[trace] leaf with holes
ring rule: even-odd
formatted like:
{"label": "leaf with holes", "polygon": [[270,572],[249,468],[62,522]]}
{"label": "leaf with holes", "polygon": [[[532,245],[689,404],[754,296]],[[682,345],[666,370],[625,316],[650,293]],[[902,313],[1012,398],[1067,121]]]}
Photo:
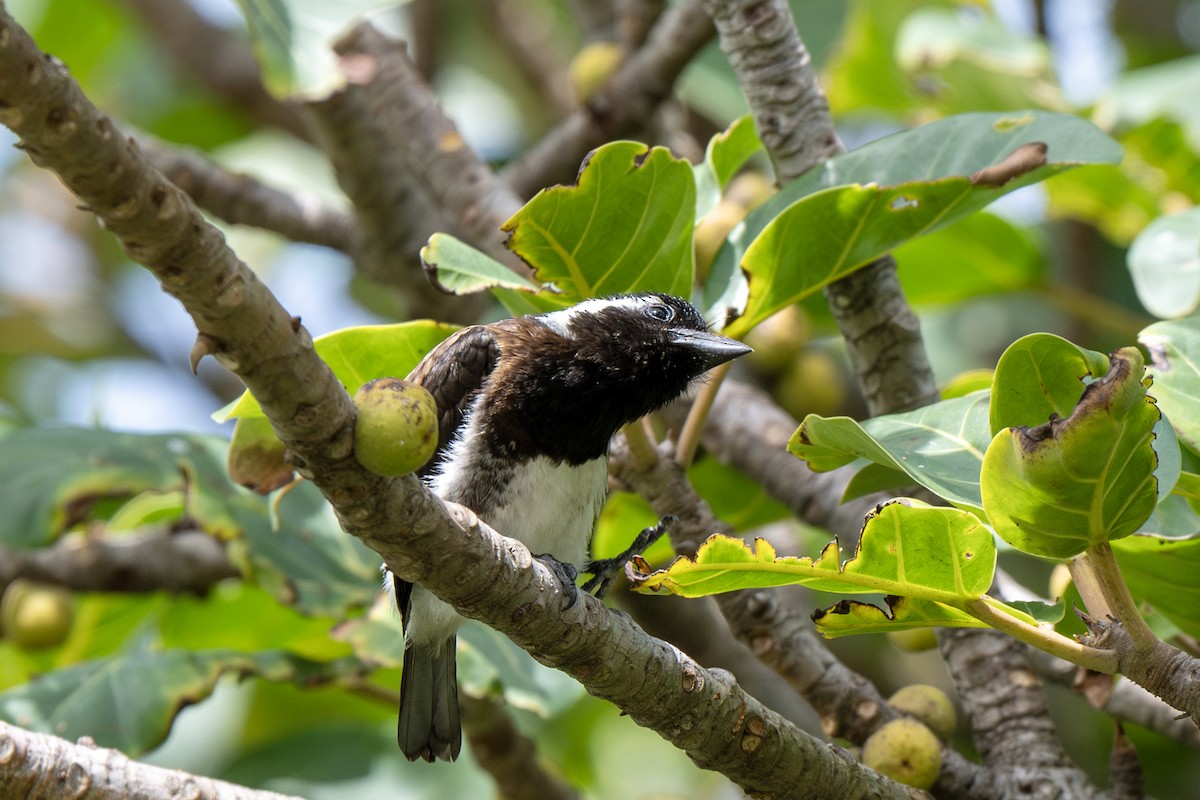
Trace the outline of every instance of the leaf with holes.
{"label": "leaf with holes", "polygon": [[741,589],[800,584],[819,591],[843,593],[877,593],[899,595],[953,605],[981,597],[991,584],[997,556],[991,533],[972,513],[952,508],[928,506],[915,500],[901,499],[884,504],[867,515],[858,549],[851,559],[839,565],[837,542],[828,545],[817,558],[779,557],[765,540],[756,539],[753,549],[737,538],[715,535],[702,545],[694,559],[680,558],[664,571],[637,574],[633,586],[642,591],[668,590],[681,596],[694,597]]}
{"label": "leaf with holes", "polygon": [[[802,298],[915,237],[936,230],[976,212],[1004,194],[1083,164],[1118,162],[1121,148],[1086,120],[1069,115],[1030,111],[1005,114],[963,114],[890,136],[830,160],[781,189],[776,196],[749,215],[718,255],[704,296],[710,317],[742,316],[729,325],[730,335],[742,334],[779,309]],[[738,294],[729,288],[744,270],[749,289],[744,307],[717,307]]]}
{"label": "leaf with holes", "polygon": [[1152,445],[1154,427],[1161,417],[1152,398],[1147,397],[1148,379],[1144,379],[1144,361],[1136,348],[1124,348],[1112,353],[1109,373],[1086,388],[1070,416],[1033,427],[1007,428],[995,436],[984,457],[981,486],[984,508],[998,535],[1018,550],[1052,558],[1069,558],[1096,544],[1117,539],[1135,532],[1153,511],[1158,500],[1157,458]]}

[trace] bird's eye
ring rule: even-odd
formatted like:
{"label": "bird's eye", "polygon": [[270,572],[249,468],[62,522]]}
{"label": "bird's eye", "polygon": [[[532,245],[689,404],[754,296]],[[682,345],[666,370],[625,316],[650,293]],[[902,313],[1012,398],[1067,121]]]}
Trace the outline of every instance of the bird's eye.
{"label": "bird's eye", "polygon": [[654,304],[646,307],[646,314],[656,320],[663,322],[669,322],[674,316],[674,311],[670,306],[663,304]]}

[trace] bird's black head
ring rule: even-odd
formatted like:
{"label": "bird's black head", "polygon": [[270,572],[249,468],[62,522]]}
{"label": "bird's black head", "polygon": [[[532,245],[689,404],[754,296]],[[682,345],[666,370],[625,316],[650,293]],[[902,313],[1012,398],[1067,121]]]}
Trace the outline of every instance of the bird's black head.
{"label": "bird's black head", "polygon": [[566,309],[521,320],[521,344],[501,357],[519,354],[519,379],[512,384],[521,387],[520,405],[524,424],[536,432],[538,449],[575,462],[595,458],[606,452],[609,439],[621,426],[659,408],[682,395],[693,381],[714,367],[751,350],[739,342],[710,333],[700,313],[689,302],[666,294],[644,293],[585,301]]}

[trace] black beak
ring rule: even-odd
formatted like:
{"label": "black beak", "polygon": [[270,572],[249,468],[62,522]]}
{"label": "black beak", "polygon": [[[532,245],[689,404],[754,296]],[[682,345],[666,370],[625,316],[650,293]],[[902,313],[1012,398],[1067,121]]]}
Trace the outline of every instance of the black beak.
{"label": "black beak", "polygon": [[751,352],[751,348],[739,341],[707,332],[688,329],[673,329],[671,333],[671,340],[673,344],[686,348],[699,356],[706,371],[733,359]]}

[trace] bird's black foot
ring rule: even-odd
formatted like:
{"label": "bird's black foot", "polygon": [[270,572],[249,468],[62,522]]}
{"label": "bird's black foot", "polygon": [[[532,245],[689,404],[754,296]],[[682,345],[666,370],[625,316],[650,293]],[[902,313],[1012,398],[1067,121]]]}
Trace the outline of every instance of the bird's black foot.
{"label": "bird's black foot", "polygon": [[672,515],[666,515],[660,519],[656,525],[644,529],[627,549],[613,558],[593,560],[586,563],[584,571],[593,576],[582,586],[583,591],[591,593],[599,599],[603,598],[618,575],[622,573],[627,562],[634,556],[643,552],[656,542],[678,519]]}
{"label": "bird's black foot", "polygon": [[563,585],[565,602],[563,608],[568,610],[575,604],[578,594],[576,583],[578,576],[578,570],[572,563],[560,561],[548,553],[534,556],[552,570]]}

